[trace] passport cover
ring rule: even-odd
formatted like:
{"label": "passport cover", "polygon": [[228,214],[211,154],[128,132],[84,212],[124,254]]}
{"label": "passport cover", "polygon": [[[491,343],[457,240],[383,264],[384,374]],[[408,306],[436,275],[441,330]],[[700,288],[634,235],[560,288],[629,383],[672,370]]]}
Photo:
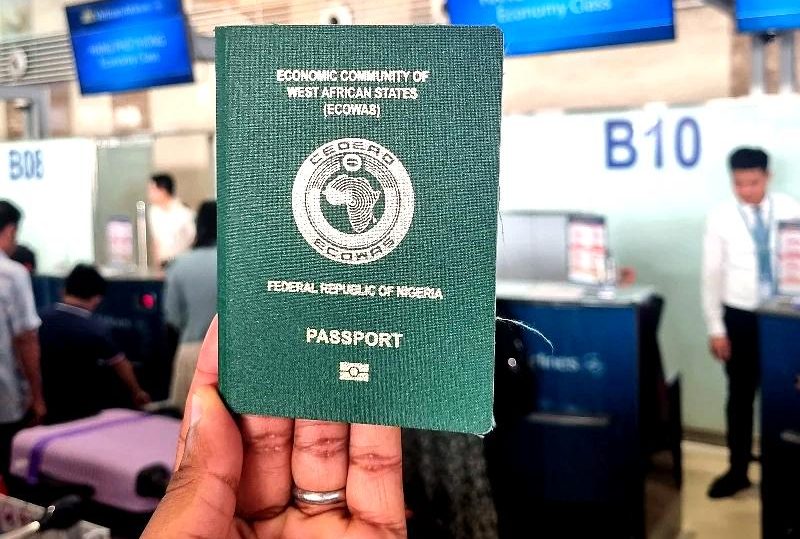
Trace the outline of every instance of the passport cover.
{"label": "passport cover", "polygon": [[219,240],[220,390],[231,409],[238,413],[318,419],[477,433],[487,432],[492,425],[497,198],[503,45],[500,30],[488,27],[417,26],[275,26],[218,27],[216,31]]}

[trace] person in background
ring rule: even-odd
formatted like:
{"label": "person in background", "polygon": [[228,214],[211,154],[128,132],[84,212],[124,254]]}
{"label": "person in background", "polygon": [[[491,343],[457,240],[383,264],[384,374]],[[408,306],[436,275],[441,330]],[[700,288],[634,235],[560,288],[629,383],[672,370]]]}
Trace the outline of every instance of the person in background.
{"label": "person in background", "polygon": [[148,195],[150,206],[148,214],[149,224],[153,239],[154,250],[157,264],[162,268],[167,266],[176,258],[191,247],[195,238],[194,214],[188,207],[175,196],[175,184],[171,176],[167,174],[156,174],[151,177],[148,189]]}
{"label": "person in background", "polygon": [[196,230],[197,235],[194,247],[191,251],[180,256],[168,267],[164,295],[165,314],[166,322],[180,335],[180,343],[174,364],[170,400],[173,406],[183,409],[202,342],[208,328],[216,312],[217,304],[217,206],[215,201],[207,201],[202,203],[197,214]]}
{"label": "person in background", "polygon": [[787,195],[768,192],[770,173],[768,155],[761,149],[739,148],[730,155],[730,166],[735,196],[714,209],[708,216],[703,249],[702,296],[711,354],[724,365],[728,379],[727,426],[727,442],[730,452],[730,469],[711,484],[708,495],[713,498],[728,497],[750,486],[748,472],[753,440],[753,404],[759,381],[759,350],[757,317],[754,311],[761,302],[773,294],[775,283],[773,257],[777,221],[800,217],[800,204]]}
{"label": "person in background", "polygon": [[0,475],[5,476],[8,470],[11,444],[14,435],[27,425],[39,423],[45,415],[46,409],[42,388],[40,369],[40,352],[37,331],[41,323],[36,311],[29,273],[22,265],[9,259],[9,255],[15,251],[17,246],[16,237],[22,213],[8,201],[0,200]]}
{"label": "person in background", "polygon": [[105,279],[91,266],[78,264],[66,278],[63,301],[45,310],[42,314],[42,324],[40,330],[42,372],[44,396],[48,409],[46,422],[51,424],[74,420],[95,415],[103,409],[103,401],[97,397],[104,379],[104,374],[110,367],[129,390],[132,402],[139,408],[151,401],[149,395],[140,387],[131,364],[110,337],[110,331],[100,320],[91,315],[101,302],[107,286]]}
{"label": "person in background", "polygon": [[35,253],[29,248],[23,245],[18,245],[14,252],[10,257],[13,260],[23,265],[28,271],[32,275],[36,273],[36,268],[37,266]]}

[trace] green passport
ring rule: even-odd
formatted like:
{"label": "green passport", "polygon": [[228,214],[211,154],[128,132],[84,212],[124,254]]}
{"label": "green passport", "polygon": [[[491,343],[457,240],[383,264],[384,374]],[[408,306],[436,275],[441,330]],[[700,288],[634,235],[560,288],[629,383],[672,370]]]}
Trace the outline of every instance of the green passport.
{"label": "green passport", "polygon": [[491,429],[493,392],[496,228],[503,44],[499,29],[486,27],[417,26],[251,26],[216,28],[217,150],[219,241],[220,389],[234,412],[478,433]]}

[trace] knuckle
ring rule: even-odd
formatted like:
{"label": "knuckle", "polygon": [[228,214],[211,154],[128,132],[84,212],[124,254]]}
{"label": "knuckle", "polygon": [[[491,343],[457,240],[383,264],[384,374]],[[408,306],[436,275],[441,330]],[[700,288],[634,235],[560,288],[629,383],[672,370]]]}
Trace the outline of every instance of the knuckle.
{"label": "knuckle", "polygon": [[360,451],[354,450],[350,456],[350,466],[371,474],[380,474],[399,471],[402,469],[402,457],[398,454],[381,454],[370,450],[364,451]]}
{"label": "knuckle", "polygon": [[406,529],[406,523],[404,519],[393,518],[374,511],[366,511],[355,509],[351,507],[350,512],[355,519],[374,527],[389,532],[390,536],[405,537]]}
{"label": "knuckle", "polygon": [[345,454],[347,449],[347,440],[343,437],[319,437],[307,441],[299,442],[295,442],[295,451],[322,459],[330,459],[338,457]]}
{"label": "knuckle", "polygon": [[335,504],[317,505],[298,501],[294,504],[300,512],[309,517],[313,517],[325,513],[336,511],[344,513],[346,510],[346,503],[342,502]]}
{"label": "knuckle", "polygon": [[291,425],[283,427],[265,426],[258,426],[248,422],[242,430],[242,438],[245,451],[265,455],[287,453],[291,450],[293,433]]}
{"label": "knuckle", "polygon": [[[323,459],[330,459],[339,457],[346,454],[348,449],[348,433],[337,426],[322,427],[319,425],[310,424],[295,431],[294,450],[300,453]],[[311,433],[307,431],[314,427]]]}
{"label": "knuckle", "polygon": [[237,514],[240,518],[246,521],[258,521],[271,520],[282,514],[286,509],[288,505],[274,505],[272,506],[264,506],[257,509],[244,511],[240,508]]}

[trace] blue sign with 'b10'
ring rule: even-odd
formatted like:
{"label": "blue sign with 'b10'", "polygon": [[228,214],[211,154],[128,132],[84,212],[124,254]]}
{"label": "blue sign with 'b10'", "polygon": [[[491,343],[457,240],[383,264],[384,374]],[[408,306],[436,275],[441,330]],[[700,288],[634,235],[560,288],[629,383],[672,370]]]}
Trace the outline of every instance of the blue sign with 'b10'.
{"label": "blue sign with 'b10'", "polygon": [[631,169],[640,163],[640,154],[652,149],[652,162],[642,163],[659,170],[672,162],[685,169],[695,168],[702,158],[702,135],[700,125],[695,118],[687,116],[678,119],[674,125],[667,125],[661,117],[648,124],[638,125],[626,118],[613,118],[605,121],[605,133],[606,165],[607,169]]}
{"label": "blue sign with 'b10'", "polygon": [[496,25],[503,30],[507,55],[527,54],[668,39],[674,39],[674,17],[672,0],[448,0],[447,8],[452,23],[468,25]]}

